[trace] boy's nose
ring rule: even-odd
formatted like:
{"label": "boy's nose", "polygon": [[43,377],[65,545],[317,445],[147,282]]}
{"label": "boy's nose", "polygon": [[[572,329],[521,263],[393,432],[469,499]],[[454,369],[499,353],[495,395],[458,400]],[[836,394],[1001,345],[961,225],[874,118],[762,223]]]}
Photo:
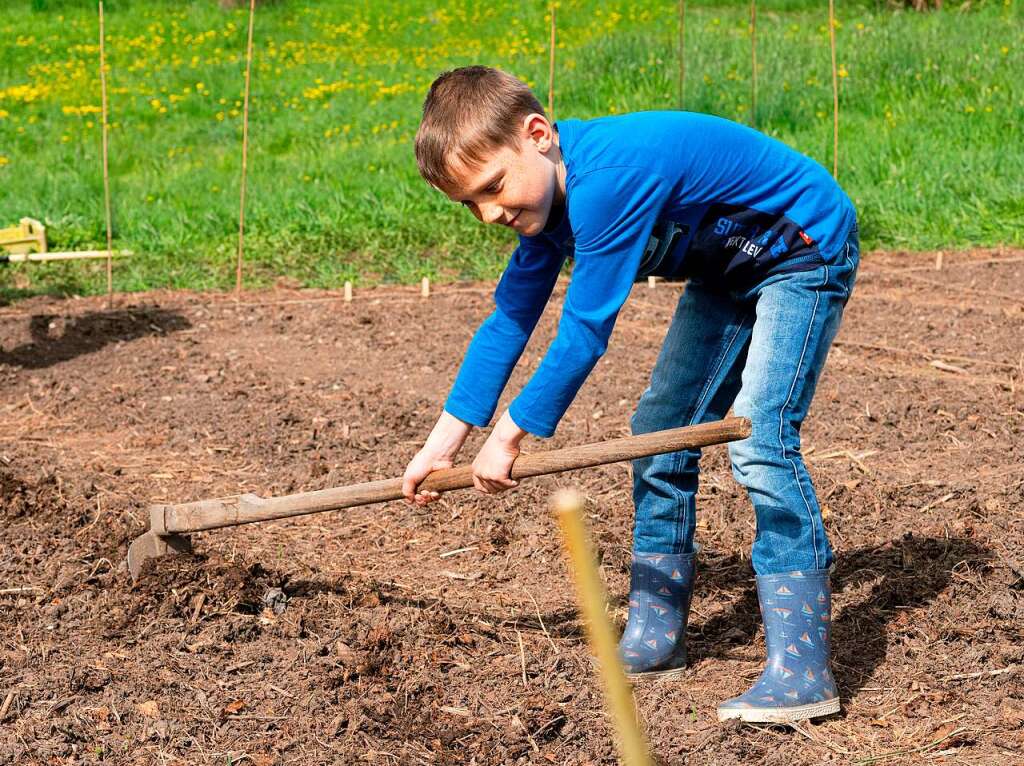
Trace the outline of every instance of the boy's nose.
{"label": "boy's nose", "polygon": [[486,223],[498,223],[504,219],[504,210],[500,205],[494,204],[485,204],[480,206],[481,216]]}

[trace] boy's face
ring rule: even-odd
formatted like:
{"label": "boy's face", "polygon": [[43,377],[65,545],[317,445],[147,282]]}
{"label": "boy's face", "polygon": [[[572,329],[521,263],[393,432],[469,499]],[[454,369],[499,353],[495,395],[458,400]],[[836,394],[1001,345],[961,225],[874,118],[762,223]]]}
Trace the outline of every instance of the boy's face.
{"label": "boy's face", "polygon": [[554,203],[564,198],[564,178],[561,169],[561,157],[552,127],[541,114],[532,114],[524,119],[516,147],[498,147],[477,166],[455,165],[457,187],[443,190],[449,198],[468,207],[481,222],[508,226],[521,235],[532,236],[540,233],[545,226]]}

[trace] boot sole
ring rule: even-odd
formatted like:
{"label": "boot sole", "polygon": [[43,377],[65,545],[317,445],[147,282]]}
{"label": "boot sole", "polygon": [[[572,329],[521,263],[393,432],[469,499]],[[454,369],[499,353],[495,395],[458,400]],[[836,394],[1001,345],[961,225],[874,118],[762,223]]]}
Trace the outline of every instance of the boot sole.
{"label": "boot sole", "polygon": [[717,712],[718,720],[723,721],[734,719],[752,723],[789,723],[834,714],[840,712],[840,701],[838,697],[830,700],[798,706],[777,708],[767,707],[732,708],[718,708]]}
{"label": "boot sole", "polygon": [[625,673],[626,678],[631,681],[640,681],[658,679],[666,679],[677,678],[685,675],[687,669],[684,665],[680,667],[662,670],[658,670],[638,673]]}

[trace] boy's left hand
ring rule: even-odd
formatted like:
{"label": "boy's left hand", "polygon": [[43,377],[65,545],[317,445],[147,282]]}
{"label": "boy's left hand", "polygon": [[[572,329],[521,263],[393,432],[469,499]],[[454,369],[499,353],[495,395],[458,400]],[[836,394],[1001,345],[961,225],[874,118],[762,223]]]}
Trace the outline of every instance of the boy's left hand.
{"label": "boy's left hand", "polygon": [[517,426],[506,411],[497,423],[472,464],[474,487],[485,494],[495,494],[518,486],[518,482],[510,478],[513,463],[520,453],[519,443],[528,433]]}

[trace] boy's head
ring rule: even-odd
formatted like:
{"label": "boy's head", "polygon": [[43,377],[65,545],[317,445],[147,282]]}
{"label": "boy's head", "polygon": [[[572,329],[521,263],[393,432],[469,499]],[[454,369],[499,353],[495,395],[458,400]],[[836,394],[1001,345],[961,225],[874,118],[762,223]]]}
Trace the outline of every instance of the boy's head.
{"label": "boy's head", "polygon": [[482,222],[504,224],[529,237],[538,233],[545,227],[553,202],[564,196],[560,173],[561,159],[555,132],[542,107],[527,85],[509,74],[489,67],[470,66],[443,73],[432,84],[424,104],[422,120],[415,139],[415,151],[420,171],[425,180],[455,201],[465,204]]}

